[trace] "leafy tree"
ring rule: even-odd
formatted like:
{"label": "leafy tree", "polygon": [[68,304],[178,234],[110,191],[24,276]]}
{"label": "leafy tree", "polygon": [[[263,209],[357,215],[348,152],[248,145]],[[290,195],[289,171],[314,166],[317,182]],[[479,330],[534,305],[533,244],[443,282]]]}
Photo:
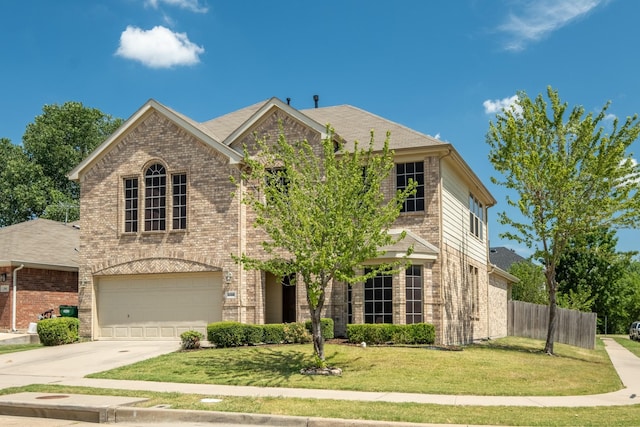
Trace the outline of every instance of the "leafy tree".
{"label": "leafy tree", "polygon": [[20,146],[12,144],[9,139],[0,138],[0,227],[2,227],[32,219],[43,211],[49,197],[49,191],[50,181],[45,177],[41,167],[37,164],[30,161]]}
{"label": "leafy tree", "polygon": [[32,123],[28,124],[23,139],[23,146],[30,159],[41,166],[45,175],[51,179],[54,189],[67,196],[62,202],[78,201],[79,197],[79,184],[67,179],[67,174],[122,124],[122,119],[115,119],[97,109],[86,107],[81,103],[69,101],[61,105],[53,104],[43,106],[43,114],[36,117]]}
{"label": "leafy tree", "polygon": [[640,262],[636,261],[632,261],[628,269],[620,280],[620,286],[625,289],[628,296],[627,300],[625,302],[625,311],[627,314],[626,322],[624,322],[624,329],[623,333],[627,333],[629,325],[634,321],[640,320]]}
{"label": "leafy tree", "polygon": [[550,105],[539,95],[532,100],[523,92],[519,92],[517,104],[497,115],[495,121],[490,123],[487,141],[491,148],[489,158],[501,178],[492,177],[492,182],[502,185],[517,195],[517,200],[507,196],[507,203],[519,210],[522,219],[508,216],[503,211],[499,216],[499,222],[512,228],[502,236],[534,248],[534,258],[543,261],[547,288],[549,295],[549,323],[545,351],[552,354],[557,321],[557,266],[572,237],[585,233],[595,227],[608,226],[631,227],[638,223],[640,199],[637,195],[640,174],[637,164],[626,151],[640,132],[637,116],[625,120],[622,125],[615,118],[607,134],[604,129],[608,102],[598,114],[588,113],[580,105],[569,111],[567,103],[561,103],[557,92],[548,86],[547,93]]}
{"label": "leafy tree", "polygon": [[61,221],[71,221],[79,219],[79,185],[66,177],[69,172],[122,123],[122,119],[114,119],[94,108],[89,108],[78,102],[68,102],[62,105],[44,105],[42,115],[38,116],[27,126],[23,139],[23,146],[18,146],[5,139],[0,142],[0,226],[6,226],[37,217],[41,217]]}
{"label": "leafy tree", "polygon": [[538,304],[548,304],[548,295],[545,286],[545,278],[543,268],[540,266],[528,261],[521,261],[511,265],[508,272],[521,280],[513,286],[512,293],[512,299],[514,300]]}
{"label": "leafy tree", "polygon": [[394,237],[387,232],[398,215],[405,199],[415,191],[415,184],[386,198],[382,190],[383,184],[394,167],[393,154],[388,147],[388,135],[381,153],[373,153],[373,133],[368,150],[359,149],[357,143],[352,153],[341,147],[336,148],[332,129],[328,128],[327,136],[316,150],[306,141],[289,143],[282,132],[276,142],[270,146],[265,139],[257,141],[258,155],[252,158],[246,149],[244,159],[246,166],[238,184],[243,202],[251,207],[256,216],[255,225],[265,231],[267,238],[261,243],[264,253],[251,257],[245,254],[235,259],[247,269],[261,269],[282,277],[297,273],[305,285],[311,318],[314,354],[324,364],[324,340],[321,332],[320,321],[327,288],[336,280],[350,284],[361,282],[382,272],[391,273],[406,261],[400,260],[393,264],[383,264],[364,270],[362,263],[385,253],[379,249],[403,239],[405,234]]}
{"label": "leafy tree", "polygon": [[577,235],[571,239],[557,266],[556,277],[559,293],[569,295],[571,291],[575,296],[581,293],[586,296],[584,307],[569,307],[598,313],[599,332],[605,333],[605,318],[608,324],[607,331],[621,332],[625,329],[627,321],[627,314],[625,308],[625,302],[629,297],[628,292],[621,280],[630,265],[633,252],[627,252],[621,253],[616,251],[617,240],[615,230],[600,227],[583,234]]}

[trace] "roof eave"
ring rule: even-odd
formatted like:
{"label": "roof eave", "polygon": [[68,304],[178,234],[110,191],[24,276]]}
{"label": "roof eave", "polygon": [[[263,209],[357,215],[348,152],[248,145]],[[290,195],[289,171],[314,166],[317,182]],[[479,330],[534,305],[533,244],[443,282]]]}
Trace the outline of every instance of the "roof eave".
{"label": "roof eave", "polygon": [[0,267],[18,267],[22,265],[27,268],[31,268],[44,270],[67,271],[74,272],[78,272],[79,268],[77,265],[62,264],[48,263],[42,263],[29,261],[11,260],[0,260]]}

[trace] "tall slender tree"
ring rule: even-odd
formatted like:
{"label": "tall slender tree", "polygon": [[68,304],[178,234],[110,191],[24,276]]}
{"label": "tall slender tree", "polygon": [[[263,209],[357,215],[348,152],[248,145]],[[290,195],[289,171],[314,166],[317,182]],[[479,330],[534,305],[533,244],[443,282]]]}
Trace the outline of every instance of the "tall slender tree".
{"label": "tall slender tree", "polygon": [[359,149],[357,143],[353,152],[337,147],[332,129],[328,128],[320,150],[305,141],[288,142],[282,132],[275,144],[268,144],[266,140],[257,141],[257,155],[252,156],[245,150],[245,170],[237,184],[242,200],[256,214],[255,225],[265,231],[262,254],[243,254],[235,259],[247,268],[268,271],[280,277],[298,274],[305,286],[312,324],[312,336],[315,356],[324,363],[324,340],[321,333],[320,322],[327,289],[335,281],[351,284],[361,282],[382,272],[390,273],[406,262],[402,259],[393,264],[381,264],[365,270],[362,262],[374,259],[383,253],[380,248],[402,239],[405,235],[393,236],[387,232],[398,216],[405,199],[415,191],[415,183],[391,195],[384,195],[383,184],[393,169],[393,154],[388,147],[388,134],[382,152],[373,152],[373,133],[368,150]]}
{"label": "tall slender tree", "polygon": [[550,104],[540,95],[531,100],[524,92],[519,92],[516,104],[496,116],[495,122],[490,123],[486,139],[490,147],[489,159],[501,177],[492,177],[492,181],[511,190],[506,202],[518,210],[521,217],[508,216],[504,211],[499,216],[499,222],[511,227],[503,236],[525,244],[535,250],[534,257],[544,263],[546,284],[549,295],[549,323],[544,351],[550,354],[554,353],[554,338],[557,325],[557,310],[556,297],[557,289],[556,268],[572,237],[585,233],[595,227],[632,227],[638,224],[640,215],[640,200],[638,196],[640,169],[628,150],[640,133],[640,125],[636,116],[627,118],[621,124],[617,118],[609,125],[607,112],[608,102],[598,114],[587,113],[581,105],[568,110],[568,104],[561,102],[557,91],[548,86],[547,94]]}

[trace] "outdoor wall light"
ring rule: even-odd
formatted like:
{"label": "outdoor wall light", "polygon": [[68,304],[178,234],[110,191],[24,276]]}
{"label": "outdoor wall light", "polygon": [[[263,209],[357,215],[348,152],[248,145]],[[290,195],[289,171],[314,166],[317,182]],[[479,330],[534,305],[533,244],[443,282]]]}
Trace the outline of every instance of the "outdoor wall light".
{"label": "outdoor wall light", "polygon": [[230,283],[232,279],[233,275],[231,271],[227,271],[225,274],[225,281],[226,283]]}
{"label": "outdoor wall light", "polygon": [[7,278],[7,273],[4,273],[0,274],[0,282],[5,282]]}

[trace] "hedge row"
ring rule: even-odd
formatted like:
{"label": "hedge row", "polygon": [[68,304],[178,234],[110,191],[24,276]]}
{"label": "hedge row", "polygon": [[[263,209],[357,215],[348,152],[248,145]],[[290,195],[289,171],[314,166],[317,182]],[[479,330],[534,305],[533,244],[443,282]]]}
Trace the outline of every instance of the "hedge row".
{"label": "hedge row", "polygon": [[347,334],[349,343],[359,344],[363,342],[370,344],[382,344],[386,343],[401,344],[433,344],[435,340],[435,328],[432,324],[422,323],[402,325],[392,324],[351,324],[347,325]]}
{"label": "hedge row", "polygon": [[[207,340],[217,347],[236,347],[246,345],[269,344],[292,343],[306,343],[311,342],[311,320],[303,323],[268,324],[262,325],[246,324],[230,321],[211,323],[207,327]],[[334,337],[334,324],[332,319],[324,317],[321,321],[321,330],[322,334],[325,339],[330,339]]]}
{"label": "hedge row", "polygon": [[53,346],[73,343],[79,339],[79,321],[77,318],[69,317],[59,317],[57,318],[53,318],[40,320],[37,324],[37,332],[41,343],[45,346]]}

